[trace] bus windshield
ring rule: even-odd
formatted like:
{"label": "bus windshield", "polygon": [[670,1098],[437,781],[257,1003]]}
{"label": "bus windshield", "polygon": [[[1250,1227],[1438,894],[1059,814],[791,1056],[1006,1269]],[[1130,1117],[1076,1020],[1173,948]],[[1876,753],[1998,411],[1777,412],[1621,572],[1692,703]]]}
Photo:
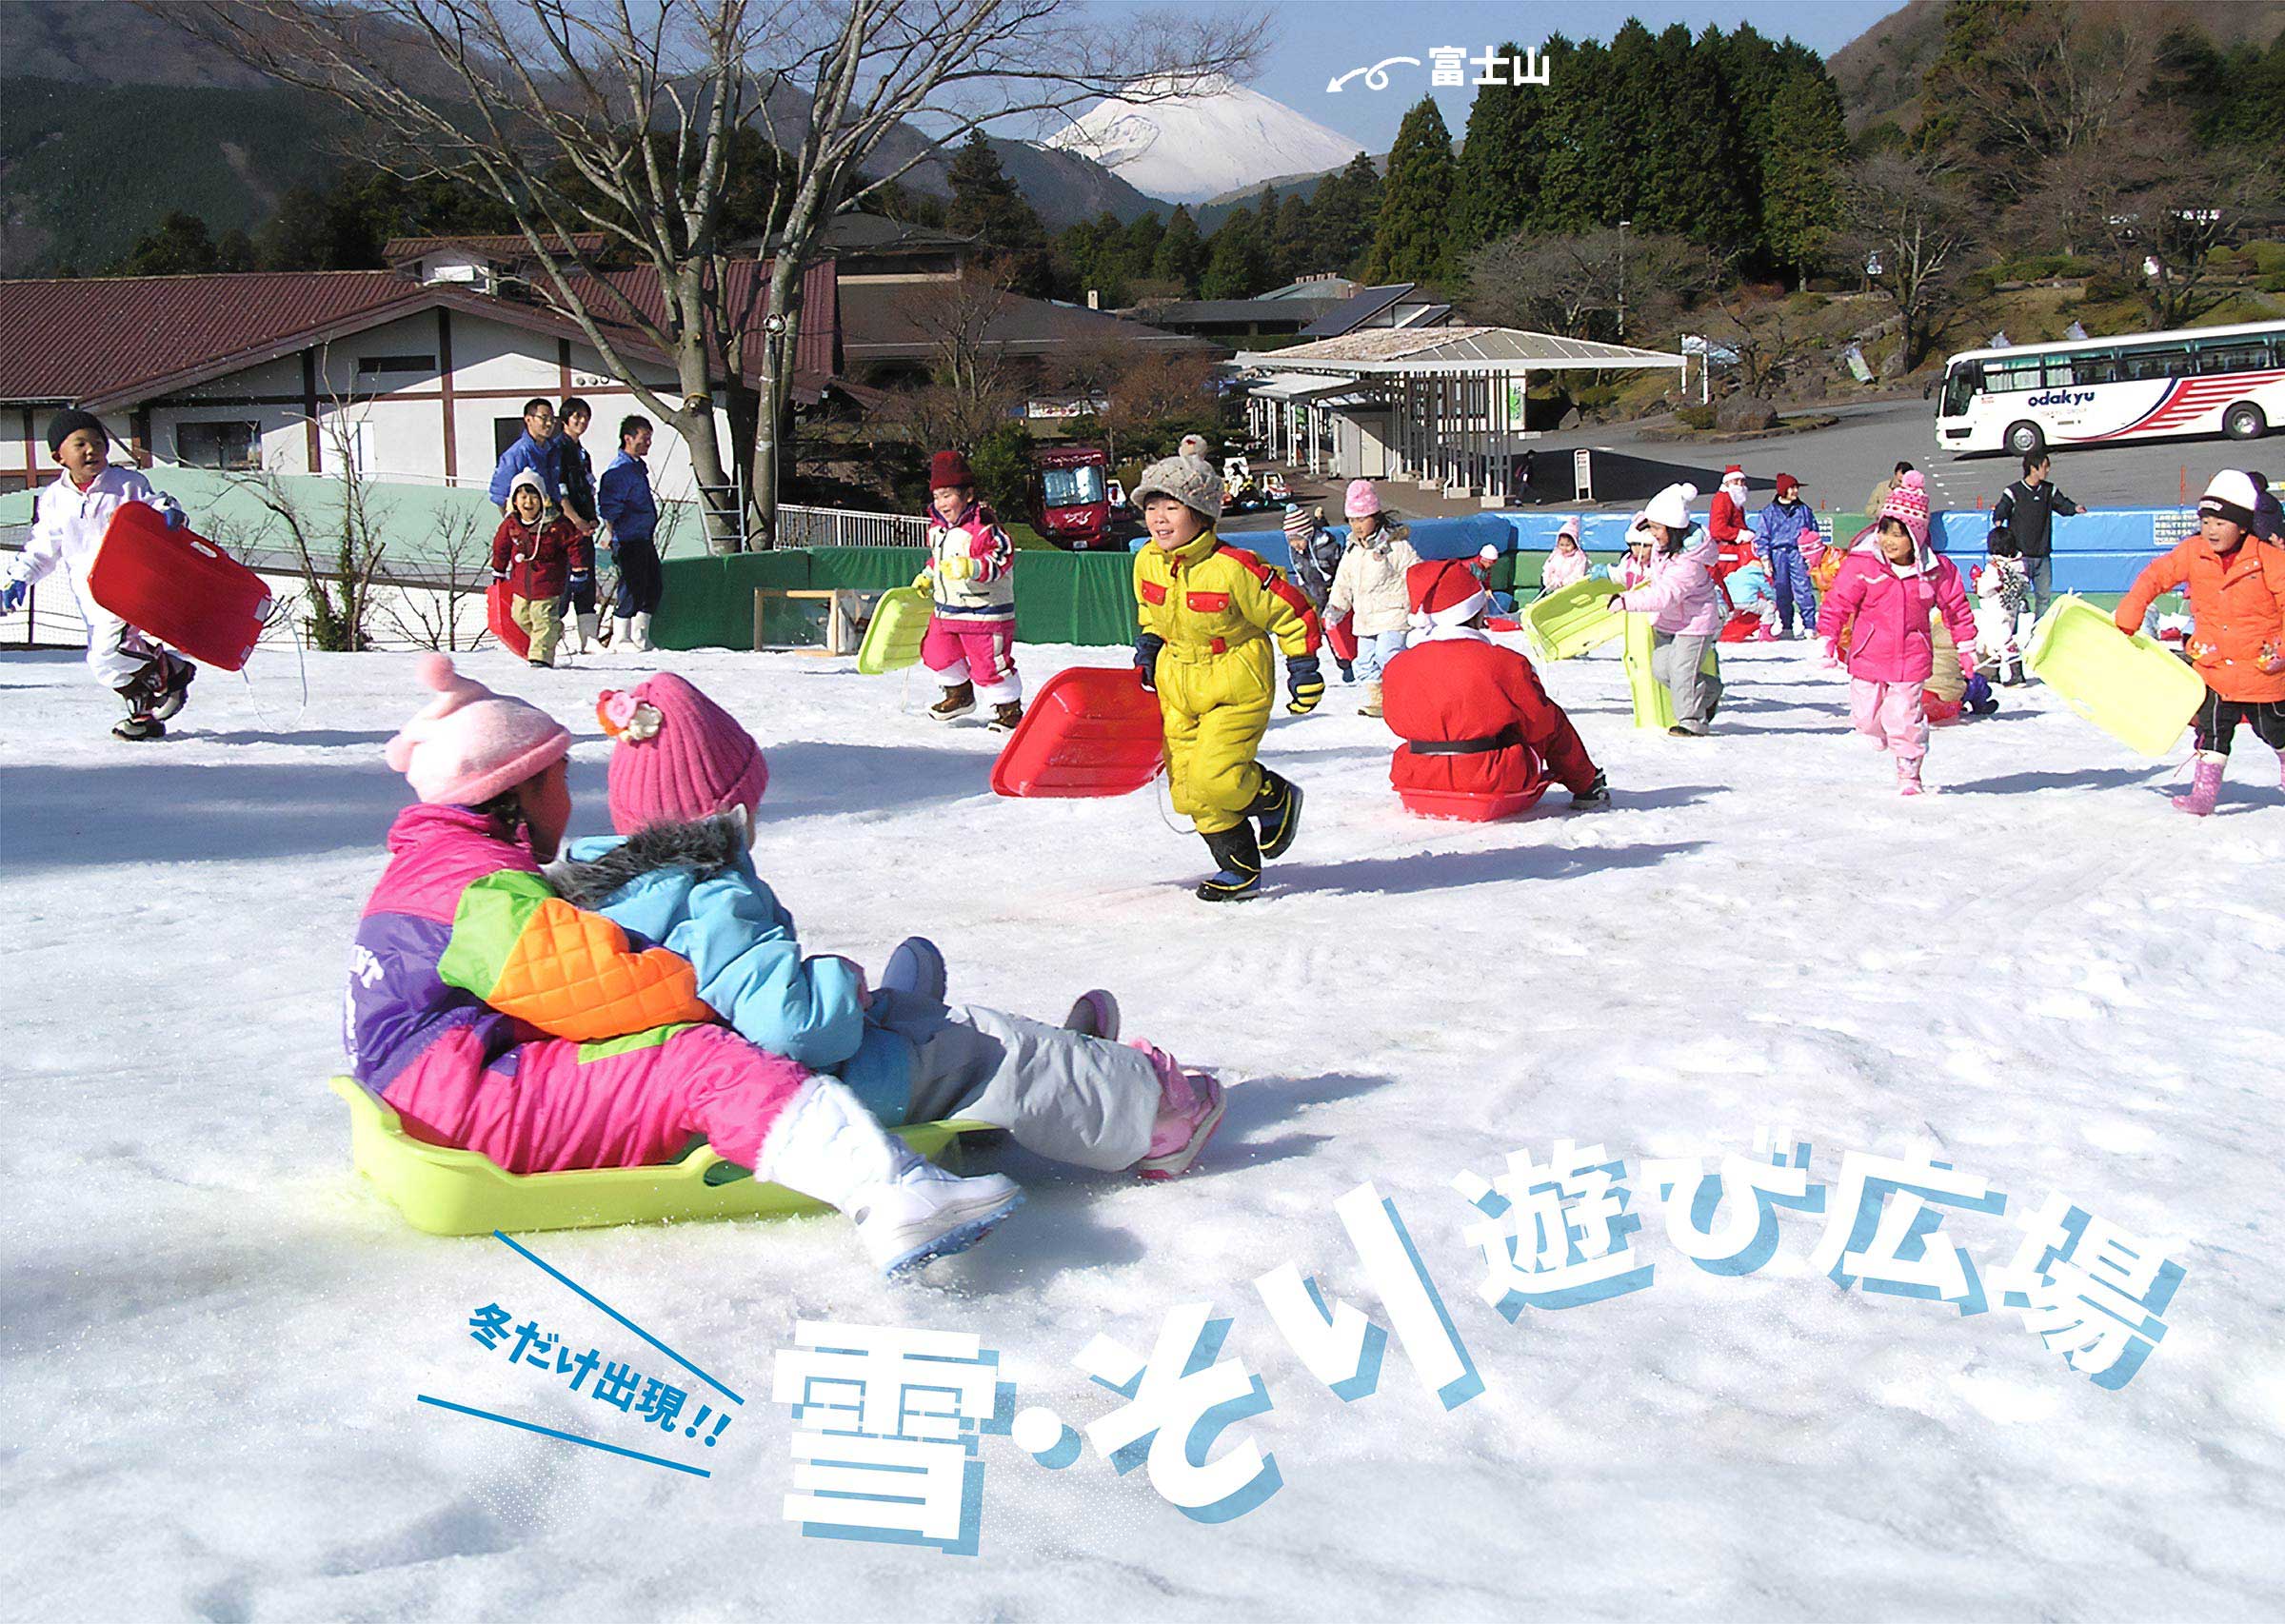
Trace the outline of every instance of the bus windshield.
{"label": "bus windshield", "polygon": [[1976,363],[1955,364],[1948,373],[1943,389],[1941,413],[1949,418],[1965,413],[1980,386],[1982,370]]}
{"label": "bus windshield", "polygon": [[1043,469],[1042,482],[1043,506],[1058,508],[1104,502],[1102,469],[1092,465]]}

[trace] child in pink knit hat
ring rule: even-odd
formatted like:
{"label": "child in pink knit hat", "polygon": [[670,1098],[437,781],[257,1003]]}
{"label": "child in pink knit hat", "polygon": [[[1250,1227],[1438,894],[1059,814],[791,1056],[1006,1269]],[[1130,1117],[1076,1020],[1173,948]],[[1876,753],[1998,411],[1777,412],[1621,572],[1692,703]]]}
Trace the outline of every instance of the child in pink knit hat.
{"label": "child in pink knit hat", "polygon": [[841,1082],[752,1044],[717,1021],[689,961],[665,946],[637,946],[615,921],[565,901],[543,876],[572,814],[565,768],[570,735],[539,708],[459,675],[446,656],[429,655],[418,666],[423,683],[439,696],[388,743],[386,757],[420,796],[390,826],[388,864],[367,904],[352,951],[345,1034],[352,1074],[423,1141],[476,1151],[514,1174],[672,1162],[699,1134],[728,1160],[857,1217],[858,1235],[889,1275],[969,1246],[1014,1210],[1023,1194],[1005,1178],[954,1179],[893,1140]]}
{"label": "child in pink knit hat", "polygon": [[1185,1070],[1151,1045],[1118,1043],[1119,1005],[1102,989],[1083,994],[1061,1028],[979,1005],[945,1005],[943,957],[923,938],[906,939],[875,990],[851,960],[804,954],[795,922],[753,867],[754,813],[768,778],[759,746],[734,718],[681,678],[668,674],[599,698],[598,714],[613,741],[608,797],[617,836],[578,841],[556,881],[564,895],[686,958],[696,968],[698,995],[742,1034],[764,1048],[839,1077],[880,1119],[891,1125],[956,1118],[1003,1128],[1035,1154],[1101,1170],[1134,1168],[1146,1178],[1168,1178],[1186,1169],[1221,1122],[1223,1092],[1212,1077]]}
{"label": "child in pink knit hat", "polygon": [[1920,473],[1912,470],[1887,498],[1872,530],[1853,547],[1824,597],[1818,620],[1818,633],[1835,646],[1850,671],[1853,724],[1894,759],[1899,792],[1912,797],[1924,792],[1920,769],[1930,738],[1924,693],[1934,668],[1935,649],[1932,616],[1939,615],[1954,640],[1962,677],[1974,675],[1974,617],[1957,567],[1928,546],[1929,508]]}

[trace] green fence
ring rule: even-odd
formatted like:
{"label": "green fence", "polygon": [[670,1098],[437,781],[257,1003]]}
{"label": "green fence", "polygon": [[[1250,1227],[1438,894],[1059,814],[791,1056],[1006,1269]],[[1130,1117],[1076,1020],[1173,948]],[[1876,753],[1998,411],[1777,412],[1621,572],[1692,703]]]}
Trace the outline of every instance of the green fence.
{"label": "green fence", "polygon": [[[878,590],[909,584],[926,561],[924,549],[915,547],[854,546],[807,550],[784,550],[671,561],[664,566],[664,593],[651,636],[662,648],[715,647],[752,649],[754,590],[837,589]],[[1131,643],[1135,626],[1131,554],[1024,551],[1017,554],[1017,637],[1023,642],[1111,645]]]}

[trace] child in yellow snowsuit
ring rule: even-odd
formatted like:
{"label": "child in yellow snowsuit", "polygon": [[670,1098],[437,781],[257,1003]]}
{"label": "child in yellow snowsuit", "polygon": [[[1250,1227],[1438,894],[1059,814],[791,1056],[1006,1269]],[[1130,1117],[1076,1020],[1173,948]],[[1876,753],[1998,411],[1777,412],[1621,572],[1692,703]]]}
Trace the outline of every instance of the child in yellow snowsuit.
{"label": "child in yellow snowsuit", "polygon": [[1291,713],[1307,714],[1322,697],[1317,614],[1301,592],[1252,552],[1224,545],[1211,528],[1222,506],[1222,482],[1202,459],[1175,457],[1145,468],[1133,493],[1151,538],[1136,556],[1134,578],[1140,621],[1136,656],[1143,683],[1160,697],[1174,807],[1191,818],[1221,867],[1197,891],[1207,901],[1242,900],[1256,893],[1262,859],[1282,856],[1296,839],[1301,790],[1255,761],[1276,694],[1272,638],[1286,656]]}

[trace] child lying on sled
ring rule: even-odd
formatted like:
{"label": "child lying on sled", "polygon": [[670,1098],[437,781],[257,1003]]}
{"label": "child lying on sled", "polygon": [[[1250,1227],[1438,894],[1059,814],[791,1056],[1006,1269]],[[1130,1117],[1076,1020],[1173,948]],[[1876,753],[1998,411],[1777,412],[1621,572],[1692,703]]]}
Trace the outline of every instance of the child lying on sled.
{"label": "child lying on sled", "polygon": [[605,692],[597,713],[615,743],[608,772],[608,805],[616,836],[577,841],[554,881],[565,896],[690,961],[700,997],[756,1045],[842,1077],[873,1114],[887,1124],[957,1119],[998,1126],[1037,1155],[1101,1170],[1133,1167],[1145,1178],[1165,1178],[1186,1170],[1219,1124],[1224,1108],[1220,1083],[1145,1043],[1119,1044],[1117,1001],[1101,990],[1082,995],[1063,1028],[975,1005],[945,1005],[943,958],[924,938],[907,939],[875,990],[849,960],[804,955],[793,922],[751,864],[752,817],[768,781],[762,750],[740,723],[683,678],[664,672],[625,692]]}

